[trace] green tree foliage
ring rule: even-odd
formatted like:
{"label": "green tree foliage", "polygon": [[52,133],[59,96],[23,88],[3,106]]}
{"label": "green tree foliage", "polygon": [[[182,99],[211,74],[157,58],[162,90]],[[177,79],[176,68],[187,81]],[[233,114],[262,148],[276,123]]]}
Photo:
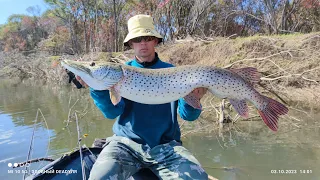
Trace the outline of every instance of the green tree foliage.
{"label": "green tree foliage", "polygon": [[70,45],[70,36],[67,27],[63,26],[60,26],[55,29],[55,31],[46,39],[45,39],[39,43],[39,46],[40,50],[48,51],[49,52],[54,55],[58,55],[62,53],[66,53],[70,54],[74,53]]}
{"label": "green tree foliage", "polygon": [[[47,37],[48,33],[44,29],[40,22],[40,17],[34,16],[23,15],[17,14],[12,14],[8,19],[6,24],[1,27],[0,32],[0,41],[2,42],[3,46],[2,45],[2,50],[7,51],[11,51],[16,49],[22,51],[27,50],[31,50],[35,48],[38,42],[40,42],[42,39]],[[32,8],[30,8],[30,11],[32,11]]]}

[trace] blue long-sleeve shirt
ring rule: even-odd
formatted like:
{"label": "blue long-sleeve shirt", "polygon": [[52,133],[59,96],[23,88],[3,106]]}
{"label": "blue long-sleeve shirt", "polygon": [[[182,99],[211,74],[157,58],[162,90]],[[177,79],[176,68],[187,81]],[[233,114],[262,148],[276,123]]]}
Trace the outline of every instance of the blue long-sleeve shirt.
{"label": "blue long-sleeve shirt", "polygon": [[[160,144],[167,143],[174,140],[181,142],[180,138],[181,134],[177,119],[177,111],[181,118],[185,120],[192,121],[198,118],[201,112],[199,109],[195,109],[187,104],[182,98],[174,102],[164,104],[152,105],[139,103],[123,98],[121,100],[117,105],[113,105],[110,99],[109,92],[108,90],[100,91],[90,89],[90,93],[96,106],[100,109],[106,118],[111,119],[118,117],[113,126],[113,131],[117,136],[121,136],[129,138],[134,141],[141,144],[148,144],[151,148]],[[168,68],[173,67],[173,65],[160,60],[156,53],[156,63],[146,68],[156,69],[161,68]],[[141,68],[145,68],[143,64],[138,63],[136,59],[135,59],[126,63],[127,65]]]}

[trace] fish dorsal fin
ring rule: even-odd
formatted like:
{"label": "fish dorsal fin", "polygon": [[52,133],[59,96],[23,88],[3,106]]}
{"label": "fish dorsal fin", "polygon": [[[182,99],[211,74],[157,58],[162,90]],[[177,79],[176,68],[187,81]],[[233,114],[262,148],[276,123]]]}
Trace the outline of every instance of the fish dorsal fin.
{"label": "fish dorsal fin", "polygon": [[248,107],[245,100],[229,99],[229,101],[238,113],[241,116],[245,118],[248,118],[249,114],[248,111]]}
{"label": "fish dorsal fin", "polygon": [[235,69],[231,69],[229,70],[237,74],[241,77],[246,81],[253,85],[258,83],[260,80],[260,74],[257,70],[256,68],[251,67],[247,67],[245,68]]}
{"label": "fish dorsal fin", "polygon": [[188,95],[184,97],[184,99],[188,105],[189,105],[196,109],[201,109],[201,105],[200,101],[193,93],[189,93]]}
{"label": "fish dorsal fin", "polygon": [[121,97],[117,90],[113,87],[112,86],[109,90],[110,98],[113,105],[116,105],[121,101]]}

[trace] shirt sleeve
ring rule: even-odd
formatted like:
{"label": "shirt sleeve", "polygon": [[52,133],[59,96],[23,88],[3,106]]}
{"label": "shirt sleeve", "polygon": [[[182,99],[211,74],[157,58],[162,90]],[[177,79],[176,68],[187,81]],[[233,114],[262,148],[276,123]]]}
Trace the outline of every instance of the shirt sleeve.
{"label": "shirt sleeve", "polygon": [[106,118],[111,119],[113,119],[122,114],[124,110],[125,104],[125,103],[122,97],[121,101],[116,105],[113,105],[110,98],[109,91],[110,90],[97,91],[99,90],[93,90],[91,87],[90,89],[90,94],[93,99],[94,103],[100,110]]}
{"label": "shirt sleeve", "polygon": [[181,118],[188,121],[192,121],[196,120],[200,115],[201,111],[202,110],[194,108],[186,103],[186,101],[182,98],[181,97],[178,101],[178,112]]}

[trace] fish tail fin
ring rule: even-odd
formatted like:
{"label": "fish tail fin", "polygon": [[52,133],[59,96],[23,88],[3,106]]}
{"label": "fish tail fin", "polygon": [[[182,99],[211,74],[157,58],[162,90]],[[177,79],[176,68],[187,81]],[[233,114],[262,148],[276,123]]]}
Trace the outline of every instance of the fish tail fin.
{"label": "fish tail fin", "polygon": [[267,104],[265,108],[261,110],[258,110],[259,113],[261,117],[265,123],[271,130],[276,131],[277,131],[278,127],[278,119],[280,115],[284,115],[288,113],[288,108],[284,105],[277,101],[265,96],[263,96],[264,100],[267,101]]}

